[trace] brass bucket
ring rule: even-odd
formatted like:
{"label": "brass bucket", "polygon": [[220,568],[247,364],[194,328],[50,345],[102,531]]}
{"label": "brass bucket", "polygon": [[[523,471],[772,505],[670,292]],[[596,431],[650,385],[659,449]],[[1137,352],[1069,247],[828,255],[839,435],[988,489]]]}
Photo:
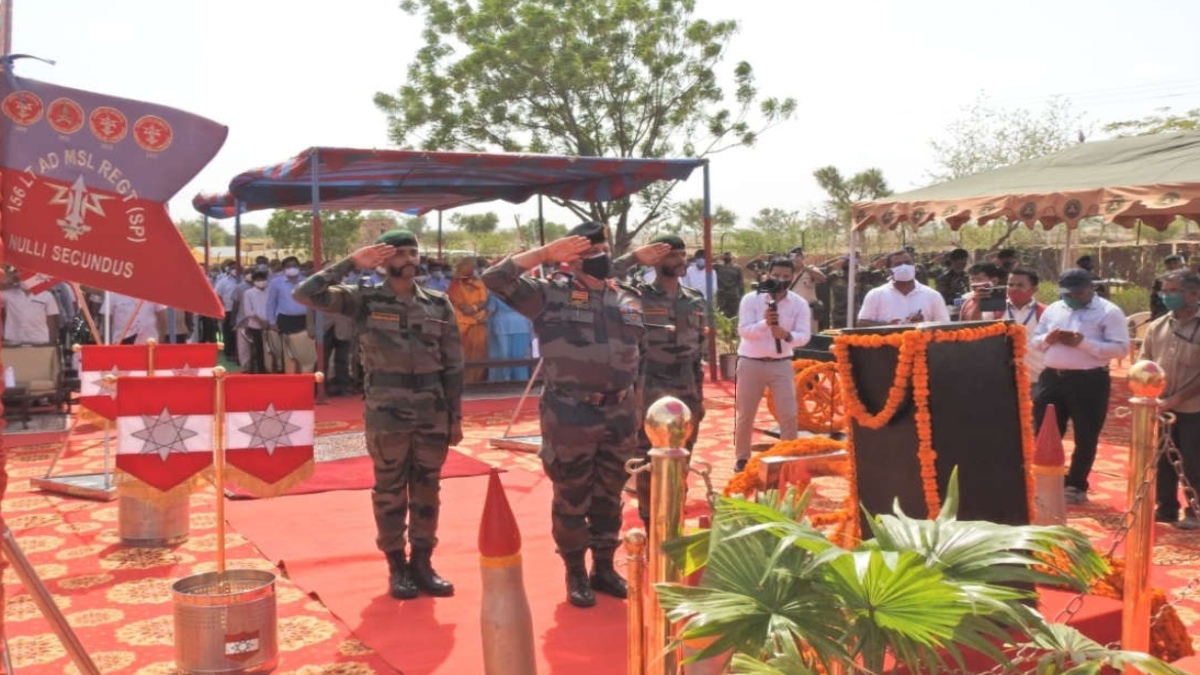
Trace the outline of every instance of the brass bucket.
{"label": "brass bucket", "polygon": [[238,569],[198,574],[183,578],[172,584],[176,665],[181,673],[194,674],[235,673],[265,673],[274,669],[278,661],[277,614],[274,573],[259,570]]}
{"label": "brass bucket", "polygon": [[129,495],[120,495],[118,505],[119,534],[121,543],[126,546],[147,547],[161,547],[177,545],[188,539],[190,527],[190,499],[186,498],[176,500],[164,505],[150,503]]}

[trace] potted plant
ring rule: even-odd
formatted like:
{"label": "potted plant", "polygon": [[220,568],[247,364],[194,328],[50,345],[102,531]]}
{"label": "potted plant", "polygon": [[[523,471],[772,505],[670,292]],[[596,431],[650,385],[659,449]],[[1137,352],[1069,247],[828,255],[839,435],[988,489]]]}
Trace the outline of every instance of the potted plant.
{"label": "potted plant", "polygon": [[[1046,675],[1100,672],[1100,663],[1120,670],[1127,666],[1152,675],[1182,675],[1182,671],[1146,654],[1107,649],[1065,625],[1048,622],[1027,604],[1034,592],[1028,589],[1033,583],[1066,583],[1080,590],[1105,570],[1105,563],[1084,535],[1068,527],[1016,526],[957,520],[958,494],[956,474],[948,485],[945,504],[936,520],[909,519],[897,506],[893,514],[869,518],[873,537],[848,550],[836,546],[802,517],[808,496],[797,497],[794,486],[781,498],[775,490],[758,494],[754,503],[738,497],[720,499],[714,510],[712,528],[666,543],[665,549],[685,575],[704,570],[699,587],[658,583],[655,590],[670,619],[681,626],[677,640],[707,645],[688,660],[712,658],[732,651],[729,673],[808,675],[818,673],[956,673],[964,667],[964,650],[973,650],[996,662],[998,672],[1024,672],[1008,660],[1020,649],[1025,667]],[[1035,556],[1058,550],[1050,563]]]}
{"label": "potted plant", "polygon": [[719,369],[722,379],[729,381],[735,380],[737,357],[737,349],[740,340],[737,317],[728,317],[719,311],[714,311],[715,337],[717,348]]}

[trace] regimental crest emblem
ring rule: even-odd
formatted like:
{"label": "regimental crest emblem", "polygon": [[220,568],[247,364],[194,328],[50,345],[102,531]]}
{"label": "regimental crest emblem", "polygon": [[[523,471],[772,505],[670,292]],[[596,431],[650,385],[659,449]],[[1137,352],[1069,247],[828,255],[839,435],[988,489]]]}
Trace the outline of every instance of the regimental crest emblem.
{"label": "regimental crest emblem", "polygon": [[90,131],[100,141],[107,144],[114,144],[122,140],[128,134],[128,121],[125,115],[118,110],[108,106],[101,106],[92,111],[88,119]]}
{"label": "regimental crest emblem", "polygon": [[155,115],[145,115],[138,119],[133,125],[133,135],[135,142],[147,152],[158,153],[168,148],[173,140],[173,132],[166,120]]}
{"label": "regimental crest emblem", "polygon": [[1083,211],[1083,206],[1080,200],[1076,199],[1070,199],[1065,205],[1063,211],[1066,218],[1073,220],[1079,218]]}
{"label": "regimental crest emblem", "polygon": [[64,135],[70,135],[79,131],[83,126],[85,119],[83,108],[73,100],[66,98],[58,98],[51,102],[47,115],[47,120],[50,126],[57,132]]}
{"label": "regimental crest emblem", "polygon": [[1019,215],[1022,220],[1031,221],[1037,216],[1037,205],[1035,201],[1027,201],[1022,206],[1019,212]]}
{"label": "regimental crest emblem", "polygon": [[105,214],[102,204],[104,200],[113,198],[103,195],[89,193],[81,174],[70,188],[51,184],[56,194],[50,199],[49,204],[54,205],[64,205],[66,209],[65,217],[57,219],[56,223],[61,228],[66,239],[75,241],[93,228],[84,222],[88,214],[94,214],[103,218]]}
{"label": "regimental crest emblem", "polygon": [[44,111],[44,104],[40,97],[28,91],[17,91],[6,96],[0,104],[4,114],[16,123],[23,126],[29,126],[40,120]]}

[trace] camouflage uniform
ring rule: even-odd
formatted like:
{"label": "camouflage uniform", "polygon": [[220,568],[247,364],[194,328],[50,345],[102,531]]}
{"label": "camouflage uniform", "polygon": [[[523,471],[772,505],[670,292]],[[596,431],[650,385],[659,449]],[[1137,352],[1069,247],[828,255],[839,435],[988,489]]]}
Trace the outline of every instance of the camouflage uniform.
{"label": "camouflage uniform", "polygon": [[592,290],[576,279],[558,282],[526,277],[510,256],[483,273],[484,285],[517,311],[532,320],[542,357],[545,386],[540,402],[542,445],[540,453],[546,475],[553,481],[552,533],[560,553],[569,558],[591,548],[594,560],[612,560],[621,524],[621,494],[628,477],[623,464],[637,454],[637,434],[641,421],[641,366],[646,343],[641,300],[634,289],[609,279],[601,290]]}
{"label": "camouflage uniform", "polygon": [[432,549],[437,543],[440,471],[448,454],[450,431],[461,424],[461,403],[463,388],[463,354],[454,310],[446,295],[415,285],[412,299],[399,298],[387,285],[336,285],[355,265],[348,258],[302,281],[293,292],[297,301],[324,311],[352,318],[366,381],[365,437],[374,466],[373,510],[377,526],[377,545],[383,552],[404,551],[406,528],[414,548]]}

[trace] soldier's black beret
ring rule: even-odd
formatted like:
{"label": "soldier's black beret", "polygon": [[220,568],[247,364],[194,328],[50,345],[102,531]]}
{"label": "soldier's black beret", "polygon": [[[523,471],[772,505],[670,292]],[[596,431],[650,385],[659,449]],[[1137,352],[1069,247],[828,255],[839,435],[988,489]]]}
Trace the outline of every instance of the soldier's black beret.
{"label": "soldier's black beret", "polygon": [[671,250],[687,250],[684,242],[681,237],[674,235],[666,234],[657,236],[650,241],[651,244],[665,243],[669,245]]}
{"label": "soldier's black beret", "polygon": [[593,244],[599,244],[608,241],[608,227],[596,221],[587,221],[576,226],[567,232],[567,236],[582,236],[586,238]]}
{"label": "soldier's black beret", "polygon": [[418,246],[417,237],[409,230],[401,228],[397,228],[382,233],[376,240],[376,244],[385,244],[396,247],[403,246]]}

